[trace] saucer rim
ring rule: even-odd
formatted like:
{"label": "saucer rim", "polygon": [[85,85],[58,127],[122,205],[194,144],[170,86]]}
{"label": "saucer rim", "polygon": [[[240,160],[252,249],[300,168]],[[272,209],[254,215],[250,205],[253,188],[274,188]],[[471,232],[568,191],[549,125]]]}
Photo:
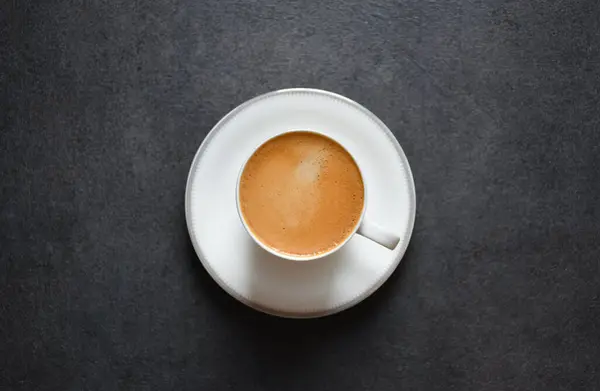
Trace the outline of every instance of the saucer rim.
{"label": "saucer rim", "polygon": [[[240,104],[230,111],[217,122],[208,133],[198,148],[191,163],[186,182],[185,197],[185,215],[188,232],[193,247],[199,260],[212,279],[226,292],[237,300],[251,308],[266,314],[284,318],[301,319],[312,319],[331,315],[341,312],[354,306],[368,298],[386,282],[397,268],[407,251],[414,228],[416,216],[416,194],[414,180],[411,168],[403,149],[393,133],[382,120],[369,110],[357,102],[340,94],[320,89],[310,88],[286,88],[272,91],[259,95]],[[275,310],[255,303],[229,288],[212,269],[206,260],[192,226],[191,215],[191,187],[192,177],[196,170],[201,156],[207,148],[213,138],[225,124],[242,111],[259,101],[281,95],[295,93],[309,93],[327,96],[349,105],[365,114],[385,132],[389,140],[394,146],[402,161],[407,172],[406,182],[409,187],[409,199],[410,209],[408,215],[408,227],[402,241],[402,246],[394,262],[394,266],[389,268],[387,273],[378,280],[368,291],[346,303],[328,310],[313,312],[300,313],[293,311],[288,312],[280,310]],[[319,262],[316,260],[308,262]]]}

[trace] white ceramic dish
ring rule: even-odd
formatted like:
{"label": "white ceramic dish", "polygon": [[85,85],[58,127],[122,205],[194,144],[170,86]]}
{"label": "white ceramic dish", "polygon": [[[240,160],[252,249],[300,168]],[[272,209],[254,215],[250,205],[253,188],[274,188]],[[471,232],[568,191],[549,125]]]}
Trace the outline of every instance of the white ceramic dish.
{"label": "white ceramic dish", "polygon": [[[223,289],[240,301],[260,311],[283,317],[308,318],[332,314],[353,306],[367,297],[383,284],[396,268],[405,252],[413,230],[416,208],[414,183],[408,162],[399,144],[388,128],[372,113],[357,103],[337,94],[320,90],[296,88],[271,92],[247,101],[230,112],[211,130],[194,157],[187,181],[185,205],[187,225],[194,248],[207,271]],[[238,216],[236,204],[236,185],[240,169],[254,149],[273,136],[291,130],[315,130],[338,140],[354,157],[361,168],[366,189],[369,193],[366,208],[366,218],[377,222],[398,235],[401,239],[393,251],[356,235],[340,250],[324,258],[305,262],[296,262],[280,258],[259,247],[248,234]]]}

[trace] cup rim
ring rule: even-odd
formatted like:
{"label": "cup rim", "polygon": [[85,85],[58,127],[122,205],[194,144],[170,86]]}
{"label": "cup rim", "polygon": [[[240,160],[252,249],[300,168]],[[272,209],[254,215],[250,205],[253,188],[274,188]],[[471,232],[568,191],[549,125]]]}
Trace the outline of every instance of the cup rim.
{"label": "cup rim", "polygon": [[[264,141],[252,150],[250,154],[245,160],[238,174],[236,186],[236,206],[239,217],[245,230],[255,242],[257,244],[266,251],[280,258],[298,262],[309,261],[319,259],[335,253],[340,249],[355,235],[363,221],[366,210],[367,200],[367,193],[365,181],[363,173],[358,163],[350,151],[340,142],[334,138],[322,132],[309,129],[294,129],[280,132]],[[363,204],[360,216],[350,234],[341,242],[335,247],[323,253],[310,256],[297,256],[276,250],[262,242],[251,230],[242,212],[240,202],[240,184],[242,176],[247,165],[252,156],[265,144],[278,137],[291,133],[312,133],[328,139],[341,146],[351,158],[358,169],[363,185]]]}

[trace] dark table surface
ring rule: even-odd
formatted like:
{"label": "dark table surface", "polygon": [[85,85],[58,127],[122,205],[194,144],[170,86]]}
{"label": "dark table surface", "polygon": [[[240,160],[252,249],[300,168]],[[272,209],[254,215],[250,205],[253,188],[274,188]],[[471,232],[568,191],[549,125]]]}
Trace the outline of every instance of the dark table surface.
{"label": "dark table surface", "polygon": [[[0,180],[0,389],[5,390],[468,390],[588,390],[600,388],[600,159],[600,4],[595,0],[318,1],[147,0],[7,0],[0,10]],[[260,314],[233,300],[212,281],[199,263],[187,236],[183,203],[186,175],[195,151],[213,125],[237,104],[266,91],[299,86],[320,88],[341,93],[365,105],[389,125],[403,147],[413,168],[418,199],[416,229],[402,264],[381,290],[357,307],[329,318],[305,321],[286,320]]]}

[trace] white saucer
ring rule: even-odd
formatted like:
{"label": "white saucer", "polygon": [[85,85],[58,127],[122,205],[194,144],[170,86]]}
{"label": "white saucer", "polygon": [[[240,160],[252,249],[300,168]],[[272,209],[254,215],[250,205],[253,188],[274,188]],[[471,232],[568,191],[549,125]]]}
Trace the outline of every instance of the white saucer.
{"label": "white saucer", "polygon": [[[268,93],[247,101],[230,112],[212,129],[196,153],[188,177],[185,202],[187,226],[195,250],[207,271],[222,288],[238,300],[260,311],[283,317],[306,318],[324,316],[344,310],[362,301],[382,285],[396,268],[405,252],[413,229],[416,207],[414,182],[406,156],[390,130],[372,113],[357,103],[337,94],[315,89],[288,89]],[[297,262],[281,259],[263,250],[248,236],[237,214],[235,192],[237,176],[242,165],[255,148],[268,139],[287,130],[315,130],[328,135],[342,143],[355,158],[363,173],[368,199],[365,218],[378,224],[399,235],[400,243],[391,251],[367,239],[356,235],[339,251],[325,258],[313,261]]]}

